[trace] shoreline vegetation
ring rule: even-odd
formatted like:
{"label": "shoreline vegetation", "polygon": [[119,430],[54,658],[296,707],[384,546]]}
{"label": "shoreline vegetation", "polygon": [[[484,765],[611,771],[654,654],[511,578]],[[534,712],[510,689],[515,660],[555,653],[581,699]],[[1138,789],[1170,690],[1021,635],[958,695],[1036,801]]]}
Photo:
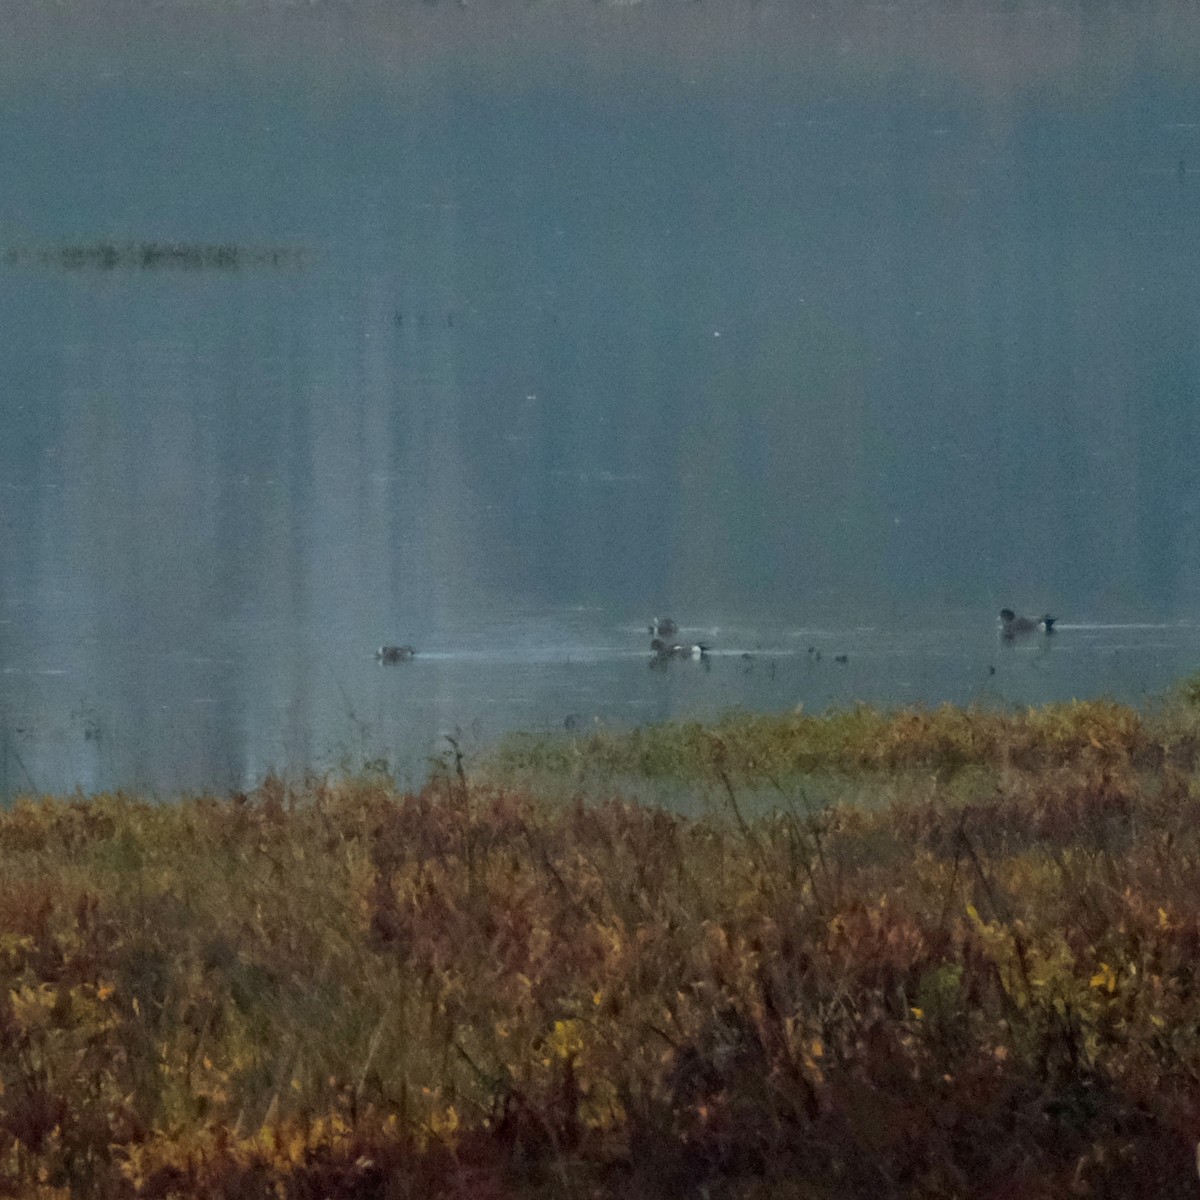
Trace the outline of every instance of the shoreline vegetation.
{"label": "shoreline vegetation", "polygon": [[149,241],[133,242],[96,241],[51,247],[11,246],[0,252],[0,263],[10,268],[35,266],[60,268],[69,271],[98,271],[170,269],[193,271],[206,270],[227,271],[261,268],[291,268],[303,266],[307,256],[296,247],[245,246],[234,243],[208,243],[169,241]]}
{"label": "shoreline vegetation", "polygon": [[[1190,682],[1151,712],[1095,701],[1009,713],[959,708],[731,717],[712,726],[662,725],[622,735],[510,739],[476,772],[453,750],[418,793],[402,794],[382,775],[290,785],[269,778],[254,793],[155,805],[127,795],[21,800],[0,817],[0,1196],[417,1198],[703,1197],[707,1200],[1193,1198],[1200,1112],[1200,688]],[[584,803],[578,780],[644,776],[712,790],[711,810],[687,817],[614,795]],[[758,788],[777,800],[756,813],[743,800]]]}

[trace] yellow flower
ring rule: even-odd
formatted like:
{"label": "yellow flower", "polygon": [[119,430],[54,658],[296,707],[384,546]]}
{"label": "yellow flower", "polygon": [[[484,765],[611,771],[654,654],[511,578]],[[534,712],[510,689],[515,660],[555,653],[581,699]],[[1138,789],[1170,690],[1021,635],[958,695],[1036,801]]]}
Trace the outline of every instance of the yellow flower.
{"label": "yellow flower", "polygon": [[551,1035],[547,1044],[553,1056],[562,1059],[576,1058],[580,1055],[584,1047],[582,1035],[582,1022],[576,1018],[563,1021],[556,1021]]}

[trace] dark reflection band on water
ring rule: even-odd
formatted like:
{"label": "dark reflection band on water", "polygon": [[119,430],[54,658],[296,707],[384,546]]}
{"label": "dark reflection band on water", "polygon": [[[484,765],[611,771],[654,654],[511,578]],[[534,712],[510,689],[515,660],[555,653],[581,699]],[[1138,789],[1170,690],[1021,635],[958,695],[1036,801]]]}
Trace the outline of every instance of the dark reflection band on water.
{"label": "dark reflection band on water", "polygon": [[[509,729],[717,714],[725,708],[957,700],[1022,703],[1104,693],[1135,700],[1193,669],[1200,574],[1198,369],[1200,112],[1196,108],[1200,16],[1176,3],[1125,13],[1088,6],[683,4],[635,6],[124,5],[3,8],[0,245],[13,250],[0,271],[0,708],[4,789],[241,787],[270,770],[333,769],[381,760],[417,775],[448,729],[478,744]],[[667,604],[715,654],[651,671],[644,627]],[[1005,605],[1061,617],[1053,642],[999,647],[994,616]],[[412,642],[417,658],[381,671],[373,648]]]}

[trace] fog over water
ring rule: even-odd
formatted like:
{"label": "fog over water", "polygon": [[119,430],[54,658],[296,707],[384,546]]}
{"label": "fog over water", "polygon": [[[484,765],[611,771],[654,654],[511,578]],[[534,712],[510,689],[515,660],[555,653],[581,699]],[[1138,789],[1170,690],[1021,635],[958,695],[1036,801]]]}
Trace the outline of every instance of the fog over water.
{"label": "fog over water", "polygon": [[[867,701],[1027,703],[1098,694],[1139,701],[1200,666],[1200,16],[1190,4],[808,4],[769,0],[429,4],[375,0],[21,4],[0,0],[0,662],[0,791],[129,788],[157,793],[250,786],[266,772],[339,769],[379,760],[414,781],[451,731],[471,750],[514,728],[547,729]],[[715,654],[650,670],[648,620],[667,611]],[[1056,635],[1000,642],[997,610],[1057,615]],[[380,643],[416,645],[413,661],[379,667]]]}

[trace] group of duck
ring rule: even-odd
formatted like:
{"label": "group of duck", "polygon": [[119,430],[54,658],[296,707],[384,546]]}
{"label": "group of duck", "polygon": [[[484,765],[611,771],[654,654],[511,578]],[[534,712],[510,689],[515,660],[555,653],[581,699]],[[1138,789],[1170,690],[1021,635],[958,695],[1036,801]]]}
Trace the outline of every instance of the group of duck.
{"label": "group of duck", "polygon": [[[677,622],[672,617],[655,617],[651,620],[649,628],[652,663],[662,663],[672,659],[705,659],[711,648],[705,643],[683,643],[672,640],[680,633]],[[1014,640],[1017,636],[1040,632],[1052,634],[1056,618],[1048,614],[1038,618],[1019,616],[1011,609],[1005,607],[999,613],[1000,635],[1005,640]],[[375,653],[376,660],[383,664],[394,664],[410,660],[417,654],[412,644],[380,646]],[[838,656],[837,661],[845,661],[845,656]],[[810,657],[815,650],[809,649]]]}
{"label": "group of duck", "polygon": [[671,641],[678,633],[678,624],[670,617],[653,617],[649,627],[649,632],[651,636],[650,649],[656,660],[660,661],[675,658],[702,659],[708,654],[710,647],[702,643],[694,643],[688,644]]}
{"label": "group of duck", "polygon": [[[701,659],[707,656],[710,647],[702,643],[685,644],[671,641],[678,633],[678,625],[671,617],[653,617],[649,627],[651,638],[650,647],[654,662],[664,662],[669,659],[680,658]],[[399,645],[384,645],[377,648],[375,658],[379,663],[389,665],[408,661],[415,657],[416,651],[411,644]]]}
{"label": "group of duck", "polygon": [[[710,647],[701,643],[688,644],[671,641],[678,633],[677,623],[670,617],[654,617],[648,629],[651,636],[650,648],[656,660],[675,658],[701,659],[708,655]],[[1039,618],[1019,616],[1011,608],[1004,608],[998,613],[1001,638],[1009,642],[1019,636],[1040,632],[1051,635],[1057,618],[1047,613]],[[810,646],[808,653],[810,657],[819,660],[821,653]],[[837,655],[834,660],[844,664],[849,658],[845,655]]]}

